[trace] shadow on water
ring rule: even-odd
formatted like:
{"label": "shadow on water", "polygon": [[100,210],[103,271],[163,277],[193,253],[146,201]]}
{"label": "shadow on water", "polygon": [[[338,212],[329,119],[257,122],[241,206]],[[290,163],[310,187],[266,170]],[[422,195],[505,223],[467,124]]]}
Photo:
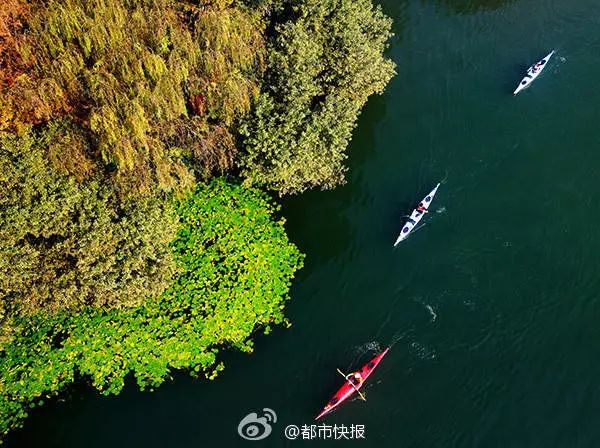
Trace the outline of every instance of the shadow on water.
{"label": "shadow on water", "polygon": [[515,3],[519,0],[421,0],[425,3],[431,3],[436,5],[442,7],[450,13],[455,14],[472,14],[483,11],[495,10]]}
{"label": "shadow on water", "polygon": [[[259,379],[270,355],[263,350],[257,357],[231,350],[222,352],[219,357],[226,367],[216,381],[192,378],[187,372],[173,371],[171,378],[155,390],[140,391],[133,376],[127,377],[123,391],[117,396],[103,396],[96,390],[79,381],[62,393],[60,397],[31,412],[24,429],[12,432],[3,446],[10,448],[42,447],[49,448],[81,447],[96,448],[109,446],[146,447],[174,447],[205,446],[202,442],[208,434],[219,441],[219,446],[237,446],[240,440],[235,430],[239,418],[263,401],[259,398],[270,392]],[[271,336],[257,334],[254,341],[264,349],[274,342],[273,338],[282,338],[287,331],[277,328]],[[248,368],[257,370],[252,383],[247,383]],[[271,399],[267,399],[267,405],[282,409]],[[282,361],[270,360],[272,365]]]}
{"label": "shadow on water", "polygon": [[[353,236],[353,229],[346,213],[348,209],[357,199],[356,195],[357,185],[363,181],[360,167],[364,166],[365,162],[375,154],[376,143],[375,138],[378,124],[386,113],[386,102],[382,96],[374,96],[369,101],[359,119],[356,128],[361,132],[354,132],[353,138],[348,150],[348,171],[346,175],[347,183],[333,190],[324,191],[312,190],[297,196],[282,199],[282,215],[286,217],[286,229],[296,245],[305,253],[309,254],[299,278],[310,274],[312,264],[319,264],[337,256],[348,248],[348,242]],[[321,243],[327,241],[326,246]]]}

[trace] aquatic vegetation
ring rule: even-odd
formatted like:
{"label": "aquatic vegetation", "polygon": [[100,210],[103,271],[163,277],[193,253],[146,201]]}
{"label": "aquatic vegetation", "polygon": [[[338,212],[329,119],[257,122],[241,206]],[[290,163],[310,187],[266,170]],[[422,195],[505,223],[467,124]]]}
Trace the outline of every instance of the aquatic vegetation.
{"label": "aquatic vegetation", "polygon": [[89,307],[78,313],[39,314],[15,319],[12,341],[0,356],[0,434],[5,434],[25,418],[29,407],[40,404],[80,376],[106,395],[120,392],[128,375],[132,374],[141,389],[159,386],[174,369],[187,369],[192,375],[213,378],[223,367],[217,358],[219,347],[227,346],[247,352],[252,350],[251,335],[258,329],[268,333],[270,326],[285,323],[283,311],[294,272],[302,266],[302,255],[288,240],[283,227],[283,220],[275,220],[273,214],[277,210],[264,193],[216,180],[209,185],[199,186],[193,194],[177,202],[176,208],[181,225],[171,247],[180,270],[163,294],[146,301],[143,306],[108,311]]}

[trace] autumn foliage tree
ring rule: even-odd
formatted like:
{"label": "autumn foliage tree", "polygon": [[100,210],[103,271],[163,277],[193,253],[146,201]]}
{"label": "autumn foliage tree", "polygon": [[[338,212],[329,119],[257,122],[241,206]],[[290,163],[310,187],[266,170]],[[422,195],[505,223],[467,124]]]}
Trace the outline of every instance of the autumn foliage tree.
{"label": "autumn foliage tree", "polygon": [[23,0],[4,0],[0,11],[0,88],[4,88],[11,85],[14,81],[24,70],[23,63],[18,51],[17,44],[18,37],[22,34],[29,12],[29,5]]}
{"label": "autumn foliage tree", "polygon": [[[202,6],[171,0],[113,0],[51,0],[47,2],[34,2],[27,20],[27,35],[10,36],[19,43],[10,46],[10,51],[27,65],[28,70],[8,87],[0,90],[0,130],[17,131],[32,123],[37,124],[68,115],[79,124],[94,150],[93,159],[100,169],[110,174],[122,192],[148,194],[155,186],[165,191],[180,191],[192,188],[196,176],[205,177],[223,172],[232,166],[236,150],[229,128],[241,116],[247,113],[256,94],[264,63],[264,41],[260,16],[227,2]],[[65,167],[70,174],[78,175],[76,166]]]}

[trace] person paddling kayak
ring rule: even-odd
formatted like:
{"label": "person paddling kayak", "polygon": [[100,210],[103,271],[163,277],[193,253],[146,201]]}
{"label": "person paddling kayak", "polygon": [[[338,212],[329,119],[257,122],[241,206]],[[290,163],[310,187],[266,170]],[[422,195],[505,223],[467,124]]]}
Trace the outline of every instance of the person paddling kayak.
{"label": "person paddling kayak", "polygon": [[420,213],[428,213],[428,211],[423,204],[424,203],[419,203],[415,210]]}
{"label": "person paddling kayak", "polygon": [[411,232],[418,224],[424,216],[424,215],[428,213],[428,209],[431,205],[431,203],[437,191],[440,186],[439,182],[435,187],[418,205],[412,212],[406,221],[400,232],[400,234],[395,241],[394,246],[396,246],[402,241],[408,237]]}
{"label": "person paddling kayak", "polygon": [[344,383],[316,417],[315,420],[318,420],[332,411],[354,394],[358,393],[364,401],[364,396],[360,391],[360,390],[368,378],[376,368],[382,359],[389,351],[389,347],[378,354],[367,363],[358,371],[348,374],[343,373],[339,368],[338,371],[345,379]]}
{"label": "person paddling kayak", "polygon": [[543,63],[541,61],[537,63],[532,67],[532,70],[535,74],[543,65]]}
{"label": "person paddling kayak", "polygon": [[353,372],[355,373],[351,373],[346,376],[346,379],[355,386],[357,386],[361,384],[364,380],[360,372]]}
{"label": "person paddling kayak", "polygon": [[555,51],[553,49],[547,56],[531,66],[527,70],[526,76],[523,78],[513,93],[515,95],[519,93],[522,90],[528,87],[542,72],[546,67],[550,59],[553,55]]}

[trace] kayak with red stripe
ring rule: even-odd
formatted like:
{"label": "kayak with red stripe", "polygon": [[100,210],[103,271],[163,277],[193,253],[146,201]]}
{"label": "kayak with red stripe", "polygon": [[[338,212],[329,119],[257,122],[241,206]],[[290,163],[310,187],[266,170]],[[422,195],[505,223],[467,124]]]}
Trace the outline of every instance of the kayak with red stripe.
{"label": "kayak with red stripe", "polygon": [[378,354],[362,367],[361,369],[346,376],[346,381],[338,390],[315,419],[316,421],[332,411],[349,398],[356,392],[358,392],[366,380],[376,368],[386,354],[389,350],[388,346],[384,351]]}

